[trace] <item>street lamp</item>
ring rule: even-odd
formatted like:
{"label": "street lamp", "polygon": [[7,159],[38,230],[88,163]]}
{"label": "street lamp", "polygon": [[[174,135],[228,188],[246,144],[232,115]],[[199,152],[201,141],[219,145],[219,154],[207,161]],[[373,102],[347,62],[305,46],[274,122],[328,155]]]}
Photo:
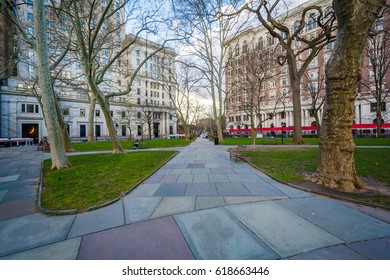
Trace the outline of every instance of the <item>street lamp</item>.
{"label": "street lamp", "polygon": [[286,123],[284,122],[281,123],[282,131],[282,143],[283,145],[284,133],[284,128],[286,125]]}

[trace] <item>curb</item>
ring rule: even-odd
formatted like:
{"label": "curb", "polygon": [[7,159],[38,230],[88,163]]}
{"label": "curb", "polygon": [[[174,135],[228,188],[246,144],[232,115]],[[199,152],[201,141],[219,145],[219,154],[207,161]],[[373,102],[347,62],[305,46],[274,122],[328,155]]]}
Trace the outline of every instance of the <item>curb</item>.
{"label": "curb", "polygon": [[110,205],[120,200],[127,195],[155,173],[178,154],[178,151],[174,151],[175,153],[171,156],[158,167],[149,174],[137,182],[121,196],[114,199],[105,203],[88,207],[86,211],[82,211],[82,212],[77,209],[63,210],[53,210],[42,207],[41,200],[43,188],[43,160],[41,163],[41,167],[40,182],[38,192],[37,208],[41,213],[49,215],[67,215],[78,214],[88,212],[102,208]]}

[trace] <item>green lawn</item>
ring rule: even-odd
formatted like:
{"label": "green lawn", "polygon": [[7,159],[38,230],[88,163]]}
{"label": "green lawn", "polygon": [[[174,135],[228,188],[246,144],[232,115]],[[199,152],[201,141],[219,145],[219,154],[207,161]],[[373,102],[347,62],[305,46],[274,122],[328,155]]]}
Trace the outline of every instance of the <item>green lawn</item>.
{"label": "green lawn", "polygon": [[[245,156],[249,157],[252,163],[276,178],[288,182],[296,182],[304,180],[304,173],[311,173],[316,171],[318,158],[318,148],[288,148],[280,149],[270,148],[253,151],[247,151]],[[367,177],[370,176],[383,182],[390,186],[390,174],[389,170],[390,162],[390,149],[364,148],[357,148],[355,151],[355,162],[357,171],[359,176]]]}
{"label": "green lawn", "polygon": [[[390,146],[390,138],[354,138],[354,141],[357,146]],[[220,142],[221,145],[239,145],[237,144],[246,145],[251,145],[253,141],[249,138],[224,138],[224,142]],[[318,145],[319,139],[317,138],[303,138],[304,144],[309,144]],[[263,139],[259,138],[255,140],[257,145],[266,144],[272,144],[271,139],[263,138]],[[284,144],[291,144],[293,139],[291,138],[284,138],[283,141]],[[282,145],[282,138],[274,138],[277,139],[277,145]]]}
{"label": "green lawn", "polygon": [[43,208],[53,210],[64,210],[77,209],[84,212],[88,207],[99,205],[122,196],[144,177],[148,175],[174,155],[175,151],[160,151],[156,152],[148,151],[115,155],[111,154],[100,154],[69,156],[72,166],[73,167],[59,170],[50,170],[51,160],[45,160],[44,164],[43,193],[42,191],[41,203]]}
{"label": "green lawn", "polygon": [[[184,139],[155,139],[151,140],[143,140],[146,144],[146,148],[152,148],[173,147],[179,147],[189,145],[189,142]],[[73,148],[77,151],[89,151],[112,150],[112,141],[100,141],[95,143],[90,144],[85,142],[72,143]],[[121,144],[124,149],[133,149],[133,141],[125,140],[127,141],[121,141]]]}

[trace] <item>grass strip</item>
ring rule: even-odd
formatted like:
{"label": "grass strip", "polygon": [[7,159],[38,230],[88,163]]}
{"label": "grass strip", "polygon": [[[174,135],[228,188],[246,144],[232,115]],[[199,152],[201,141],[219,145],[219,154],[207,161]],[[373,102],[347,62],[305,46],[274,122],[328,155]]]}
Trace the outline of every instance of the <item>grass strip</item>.
{"label": "grass strip", "polygon": [[51,210],[63,210],[76,209],[82,212],[92,206],[100,205],[122,196],[138,182],[156,169],[174,154],[174,151],[160,151],[156,152],[149,151],[139,152],[120,154],[95,154],[71,156],[69,158],[73,167],[59,170],[50,170],[51,160],[44,160],[43,190],[41,196],[41,203],[43,208]]}

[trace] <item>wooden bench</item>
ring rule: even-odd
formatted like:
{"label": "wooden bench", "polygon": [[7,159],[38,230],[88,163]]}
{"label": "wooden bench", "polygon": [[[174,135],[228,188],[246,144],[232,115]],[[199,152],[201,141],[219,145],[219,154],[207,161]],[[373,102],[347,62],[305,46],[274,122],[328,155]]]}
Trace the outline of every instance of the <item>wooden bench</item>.
{"label": "wooden bench", "polygon": [[230,158],[232,158],[236,160],[243,159],[241,158],[245,156],[245,154],[247,147],[248,146],[242,145],[238,145],[237,148],[229,148],[228,151],[230,154]]}

